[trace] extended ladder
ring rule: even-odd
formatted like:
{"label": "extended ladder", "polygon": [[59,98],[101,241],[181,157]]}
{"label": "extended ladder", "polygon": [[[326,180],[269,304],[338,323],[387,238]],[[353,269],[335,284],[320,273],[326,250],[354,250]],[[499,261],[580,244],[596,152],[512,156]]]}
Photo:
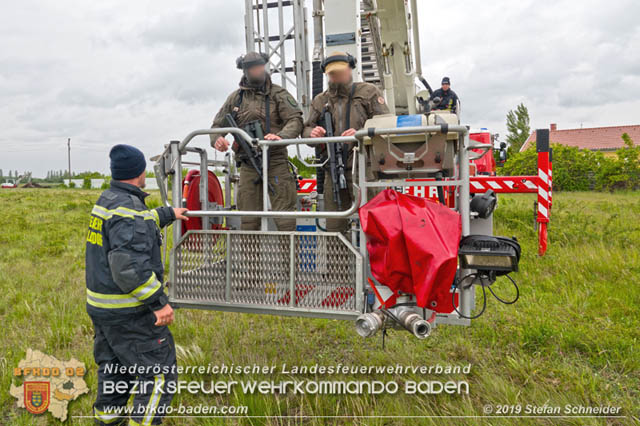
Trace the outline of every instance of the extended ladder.
{"label": "extended ladder", "polygon": [[308,42],[306,35],[307,22],[304,0],[245,0],[245,35],[247,51],[257,51],[267,53],[270,58],[267,68],[270,73],[280,75],[279,85],[295,94],[300,105],[306,115],[311,101],[310,97],[309,76],[311,67],[309,59]]}

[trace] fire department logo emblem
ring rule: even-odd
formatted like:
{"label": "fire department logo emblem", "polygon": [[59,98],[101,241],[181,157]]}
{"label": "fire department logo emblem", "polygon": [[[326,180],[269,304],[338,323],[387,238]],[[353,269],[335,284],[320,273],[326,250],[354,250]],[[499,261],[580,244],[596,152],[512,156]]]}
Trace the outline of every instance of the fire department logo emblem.
{"label": "fire department logo emblem", "polygon": [[24,394],[24,400],[25,408],[30,412],[34,414],[40,414],[46,411],[49,406],[50,400],[50,382],[39,381],[23,382]]}
{"label": "fire department logo emblem", "polygon": [[89,389],[84,379],[86,371],[84,364],[75,359],[65,360],[60,360],[37,350],[27,349],[25,358],[19,361],[18,366],[13,369],[13,376],[22,383],[17,385],[11,382],[9,394],[17,399],[17,406],[35,415],[40,415],[48,412],[61,422],[66,421],[69,403],[84,394],[88,393]]}

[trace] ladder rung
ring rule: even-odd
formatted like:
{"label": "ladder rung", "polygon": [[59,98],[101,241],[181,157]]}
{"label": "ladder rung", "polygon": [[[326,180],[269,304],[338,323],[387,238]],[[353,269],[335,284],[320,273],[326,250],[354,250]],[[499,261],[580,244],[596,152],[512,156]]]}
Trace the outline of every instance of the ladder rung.
{"label": "ladder rung", "polygon": [[[272,69],[272,73],[280,73],[280,68],[278,67],[273,66]],[[292,67],[285,67],[285,73],[294,72],[294,68]]]}
{"label": "ladder rung", "polygon": [[[280,41],[280,36],[278,35],[272,35],[274,36],[269,36],[269,41]],[[285,40],[289,40],[294,38],[293,34],[290,34],[285,37]]]}
{"label": "ladder rung", "polygon": [[[271,8],[278,7],[278,2],[274,1],[275,2],[268,2],[267,4],[267,8]],[[282,6],[290,6],[294,3],[290,0],[283,0],[282,2]],[[253,5],[253,10],[259,9],[263,9],[263,3],[259,3],[258,5]]]}

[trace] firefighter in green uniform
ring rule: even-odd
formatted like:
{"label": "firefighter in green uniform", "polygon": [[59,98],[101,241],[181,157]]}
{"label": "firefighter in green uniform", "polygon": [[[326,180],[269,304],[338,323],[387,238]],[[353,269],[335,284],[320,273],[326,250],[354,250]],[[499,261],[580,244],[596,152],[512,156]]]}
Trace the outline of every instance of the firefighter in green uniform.
{"label": "firefighter in green uniform", "polygon": [[[338,51],[328,56],[323,62],[322,67],[328,78],[328,90],[318,95],[313,99],[309,115],[302,134],[303,138],[326,136],[326,130],[322,122],[326,111],[331,112],[334,136],[353,136],[357,130],[362,129],[366,121],[376,115],[390,113],[385,100],[380,90],[374,84],[363,82],[359,83],[353,82],[352,71],[356,65],[356,59],[352,56]],[[339,191],[341,210],[347,210],[353,202],[352,189],[352,167],[353,145],[345,146],[344,153],[345,173],[347,181],[346,188]],[[325,210],[330,211],[338,211],[338,204],[333,195],[333,184],[330,170],[326,169],[325,174],[324,194]],[[346,232],[348,228],[348,219],[327,219],[327,231],[336,232]],[[366,174],[371,178],[369,170]]]}
{"label": "firefighter in green uniform", "polygon": [[[299,136],[303,126],[302,112],[294,98],[283,88],[273,83],[265,68],[268,58],[264,53],[249,52],[237,59],[236,66],[244,72],[238,89],[231,94],[213,120],[212,128],[230,127],[225,115],[231,114],[240,128],[250,129],[252,136],[267,140],[275,140],[295,138]],[[297,194],[295,177],[289,167],[287,146],[269,147],[268,170],[269,182],[272,189],[269,194],[272,211],[295,211]],[[239,210],[262,210],[262,185],[255,170],[235,141],[232,146],[240,166],[240,178],[237,204]],[[221,134],[213,134],[211,138],[211,144],[216,150],[224,152],[229,148],[229,141]],[[295,219],[278,218],[274,220],[279,231],[295,231]],[[242,230],[260,230],[260,219],[256,217],[242,217]]]}

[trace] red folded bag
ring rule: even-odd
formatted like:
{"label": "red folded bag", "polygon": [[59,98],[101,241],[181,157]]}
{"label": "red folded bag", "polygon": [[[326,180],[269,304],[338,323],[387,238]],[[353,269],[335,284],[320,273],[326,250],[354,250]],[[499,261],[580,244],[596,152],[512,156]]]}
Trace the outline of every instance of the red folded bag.
{"label": "red folded bag", "polygon": [[386,189],[360,208],[359,213],[362,228],[367,236],[367,246],[372,274],[378,281],[391,289],[396,296],[400,292],[415,294],[417,305],[439,312],[449,313],[453,310],[450,290],[456,273],[458,248],[461,236],[461,217],[457,212],[436,202],[427,199],[399,193],[391,189]]}

